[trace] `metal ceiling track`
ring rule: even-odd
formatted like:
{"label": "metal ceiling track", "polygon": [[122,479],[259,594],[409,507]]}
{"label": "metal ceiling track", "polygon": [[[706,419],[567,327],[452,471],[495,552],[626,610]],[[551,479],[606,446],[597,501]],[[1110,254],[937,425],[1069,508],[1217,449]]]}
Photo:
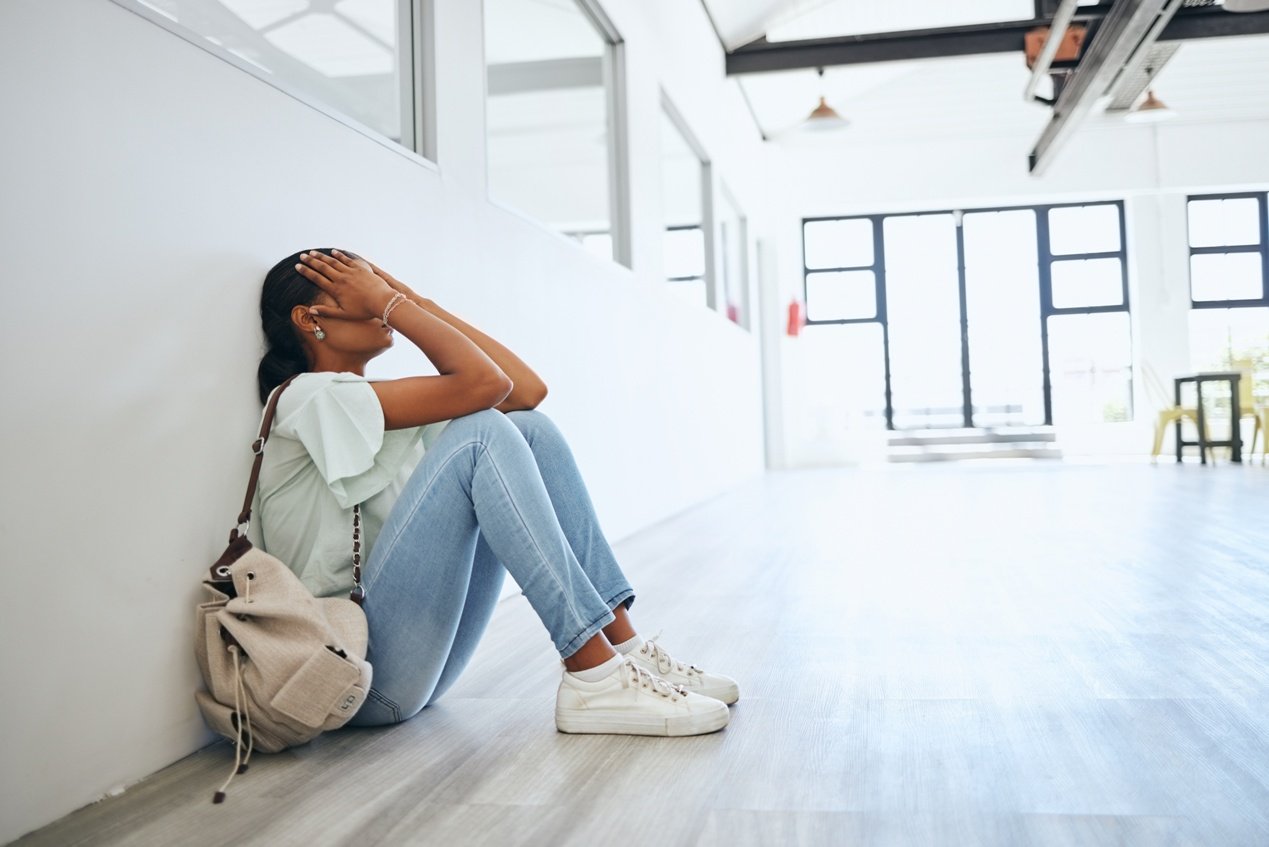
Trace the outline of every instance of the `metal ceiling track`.
{"label": "metal ceiling track", "polygon": [[1085,50],[1073,75],[1054,104],[1052,116],[1030,155],[1029,165],[1032,175],[1039,175],[1074,130],[1140,49],[1148,49],[1162,31],[1167,22],[1184,0],[1117,0],[1097,30],[1090,45]]}
{"label": "metal ceiling track", "polygon": [[[761,38],[726,54],[726,73],[730,75],[867,63],[1023,51],[1024,36],[1034,28],[1050,26],[1048,17],[1031,20],[771,43]],[[1180,41],[1192,39],[1269,33],[1269,11],[1230,13],[1217,6],[1180,9],[1160,34],[1159,41]],[[1120,3],[1111,7],[1099,6],[1078,7],[1072,21],[1098,27]]]}

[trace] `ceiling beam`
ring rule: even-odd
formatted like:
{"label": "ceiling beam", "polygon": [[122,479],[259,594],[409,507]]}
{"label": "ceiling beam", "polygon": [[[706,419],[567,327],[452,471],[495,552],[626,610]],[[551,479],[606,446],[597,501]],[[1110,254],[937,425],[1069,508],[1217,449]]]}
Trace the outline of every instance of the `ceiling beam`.
{"label": "ceiling beam", "polygon": [[[1048,25],[1048,19],[1031,20],[771,43],[762,38],[726,54],[726,73],[730,75],[855,64],[1022,51],[1024,35],[1033,28]],[[1164,41],[1269,33],[1269,12],[1229,13],[1218,7],[1180,8],[1158,39]],[[1097,25],[1107,16],[1110,6],[1080,7],[1074,22]]]}

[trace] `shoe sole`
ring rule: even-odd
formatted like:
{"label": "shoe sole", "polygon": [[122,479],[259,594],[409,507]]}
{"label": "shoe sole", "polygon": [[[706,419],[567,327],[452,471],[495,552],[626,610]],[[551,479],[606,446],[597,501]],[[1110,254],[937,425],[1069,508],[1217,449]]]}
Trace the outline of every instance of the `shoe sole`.
{"label": "shoe sole", "polygon": [[703,714],[674,716],[662,718],[648,717],[643,718],[583,712],[568,714],[556,713],[556,727],[561,732],[572,734],[615,734],[675,737],[708,734],[722,729],[728,724],[730,715],[726,708]]}

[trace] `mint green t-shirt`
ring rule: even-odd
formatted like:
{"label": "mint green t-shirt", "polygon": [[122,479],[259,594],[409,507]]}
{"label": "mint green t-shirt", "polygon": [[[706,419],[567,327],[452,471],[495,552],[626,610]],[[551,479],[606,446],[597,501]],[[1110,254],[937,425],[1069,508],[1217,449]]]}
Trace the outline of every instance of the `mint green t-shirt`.
{"label": "mint green t-shirt", "polygon": [[426,450],[449,421],[401,430],[385,430],[382,407],[367,378],[351,373],[319,372],[300,374],[281,395],[264,456],[249,535],[253,543],[288,565],[315,596],[345,596],[352,587],[352,545],[353,505],[361,503],[363,568],[397,497]]}

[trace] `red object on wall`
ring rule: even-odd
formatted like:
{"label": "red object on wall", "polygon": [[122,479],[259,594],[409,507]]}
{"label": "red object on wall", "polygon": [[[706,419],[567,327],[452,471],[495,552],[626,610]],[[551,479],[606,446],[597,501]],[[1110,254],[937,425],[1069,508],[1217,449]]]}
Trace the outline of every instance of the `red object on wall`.
{"label": "red object on wall", "polygon": [[790,302],[788,308],[788,312],[787,335],[794,337],[799,336],[802,328],[805,324],[805,316],[803,304],[799,301],[795,299]]}

